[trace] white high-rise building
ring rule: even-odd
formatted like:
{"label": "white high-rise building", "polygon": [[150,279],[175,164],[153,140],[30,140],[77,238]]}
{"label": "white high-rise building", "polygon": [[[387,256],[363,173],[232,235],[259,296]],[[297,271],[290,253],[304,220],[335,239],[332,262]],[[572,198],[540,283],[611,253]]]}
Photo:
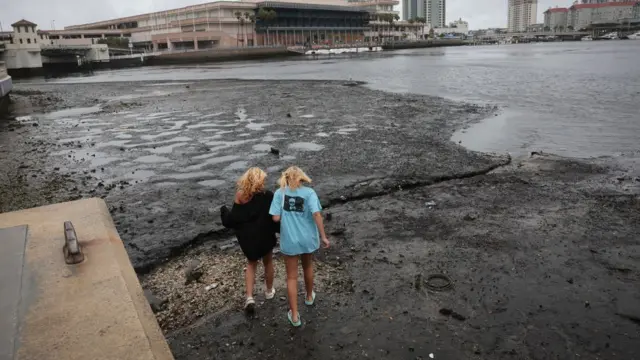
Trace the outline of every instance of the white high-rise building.
{"label": "white high-rise building", "polygon": [[446,23],[446,0],[403,0],[403,9],[402,16],[403,20],[406,20],[418,18],[425,18],[427,23],[432,27],[444,27]]}
{"label": "white high-rise building", "polygon": [[509,0],[508,11],[508,32],[523,32],[531,25],[536,23],[537,19],[537,12],[538,0]]}
{"label": "white high-rise building", "polygon": [[446,23],[446,0],[423,0],[424,2],[425,15],[422,16],[426,18],[428,24],[429,24],[433,27],[444,27]]}

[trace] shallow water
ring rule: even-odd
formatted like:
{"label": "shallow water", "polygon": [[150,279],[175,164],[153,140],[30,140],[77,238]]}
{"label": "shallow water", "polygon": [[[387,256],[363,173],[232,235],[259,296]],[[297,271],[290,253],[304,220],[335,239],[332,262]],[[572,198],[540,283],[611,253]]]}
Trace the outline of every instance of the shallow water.
{"label": "shallow water", "polygon": [[[638,149],[640,145],[640,69],[637,64],[640,53],[640,43],[631,41],[579,42],[448,48],[420,49],[362,55],[337,61],[316,61],[305,58],[281,61],[241,62],[211,65],[142,68],[97,72],[87,77],[76,77],[54,80],[61,83],[154,80],[159,81],[228,78],[255,79],[326,79],[367,81],[370,87],[387,91],[416,93],[441,96],[458,100],[497,104],[503,112],[499,120],[493,119],[455,135],[456,140],[475,150],[520,153],[538,150],[579,157],[606,155]],[[239,108],[237,116],[246,121],[246,115]]]}

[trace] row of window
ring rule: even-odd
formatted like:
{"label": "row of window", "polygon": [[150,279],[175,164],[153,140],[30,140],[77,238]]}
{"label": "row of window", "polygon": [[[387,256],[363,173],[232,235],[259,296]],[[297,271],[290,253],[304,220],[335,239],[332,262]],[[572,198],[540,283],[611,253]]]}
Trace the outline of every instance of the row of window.
{"label": "row of window", "polygon": [[[29,33],[29,28],[31,28],[31,32],[35,33],[36,32],[35,27],[25,26],[24,29],[25,33]],[[21,28],[23,27],[19,26],[17,28],[17,32],[19,33],[21,32]]]}
{"label": "row of window", "polygon": [[[32,43],[31,38],[27,38],[26,40],[27,44],[31,44]],[[14,37],[10,38],[10,44],[14,44],[14,39],[12,38]],[[20,38],[19,41],[20,44],[23,44],[24,42],[22,38]],[[33,41],[33,43],[37,43],[37,38],[34,38]]]}

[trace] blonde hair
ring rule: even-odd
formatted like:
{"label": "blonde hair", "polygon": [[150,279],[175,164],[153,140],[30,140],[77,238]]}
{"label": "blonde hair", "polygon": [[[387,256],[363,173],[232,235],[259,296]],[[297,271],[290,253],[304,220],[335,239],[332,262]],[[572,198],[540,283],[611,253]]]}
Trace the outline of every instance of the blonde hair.
{"label": "blonde hair", "polygon": [[245,172],[239,179],[237,183],[237,190],[245,197],[249,198],[258,193],[264,191],[265,180],[267,175],[263,170],[257,167],[252,167]]}
{"label": "blonde hair", "polygon": [[306,175],[303,170],[302,170],[296,166],[292,166],[283,172],[279,180],[279,184],[281,188],[289,187],[290,189],[294,190],[301,186],[302,182],[310,183],[312,182],[311,178]]}

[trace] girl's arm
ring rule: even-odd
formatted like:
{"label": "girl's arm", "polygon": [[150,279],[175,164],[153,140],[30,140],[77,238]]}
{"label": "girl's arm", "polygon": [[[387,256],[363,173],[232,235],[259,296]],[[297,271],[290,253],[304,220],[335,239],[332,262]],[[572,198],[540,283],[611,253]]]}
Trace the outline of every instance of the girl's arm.
{"label": "girl's arm", "polygon": [[325,248],[329,248],[330,244],[330,243],[326,235],[324,226],[323,221],[322,213],[319,211],[312,214],[316,225],[318,229],[323,247]]}

